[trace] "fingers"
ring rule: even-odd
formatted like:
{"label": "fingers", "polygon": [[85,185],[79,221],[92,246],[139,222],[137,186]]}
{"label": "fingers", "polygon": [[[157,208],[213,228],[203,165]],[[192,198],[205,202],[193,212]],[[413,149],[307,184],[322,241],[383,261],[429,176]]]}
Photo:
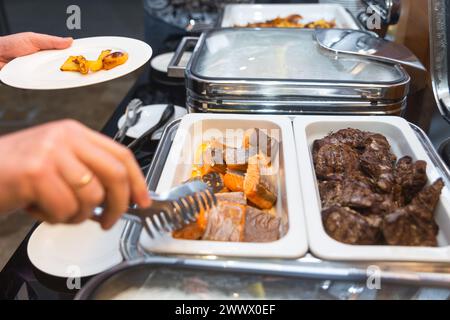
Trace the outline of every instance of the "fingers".
{"label": "fingers", "polygon": [[151,199],[149,198],[147,186],[142,172],[134,156],[130,150],[106,137],[91,130],[88,134],[89,138],[94,144],[110,153],[120,161],[125,167],[129,177],[131,190],[131,200],[141,207],[148,207],[151,203]]}
{"label": "fingers", "polygon": [[82,178],[88,175],[93,174],[90,169],[83,164],[73,155],[68,152],[63,151],[57,155],[58,159],[58,171],[63,178],[71,188],[77,199],[79,208],[78,213],[71,219],[67,222],[74,223],[79,223],[91,217],[94,208],[102,204],[105,197],[105,191],[98,178],[94,175],[91,180],[85,185],[80,185]]}
{"label": "fingers", "polygon": [[36,33],[30,33],[30,40],[34,46],[38,48],[39,50],[56,49],[64,49],[70,47],[73,41],[73,39],[69,37],[66,38]]}
{"label": "fingers", "polygon": [[109,153],[89,143],[85,144],[75,150],[77,156],[98,178],[104,187],[105,193],[105,209],[100,220],[101,225],[105,229],[109,229],[120,217],[128,208],[130,200],[130,181],[127,169],[122,163]]}
{"label": "fingers", "polygon": [[75,196],[69,187],[56,172],[50,171],[45,173],[45,177],[43,177],[36,179],[33,188],[35,201],[28,209],[29,212],[38,217],[51,223],[61,223],[66,222],[74,217],[79,210],[78,202]]}

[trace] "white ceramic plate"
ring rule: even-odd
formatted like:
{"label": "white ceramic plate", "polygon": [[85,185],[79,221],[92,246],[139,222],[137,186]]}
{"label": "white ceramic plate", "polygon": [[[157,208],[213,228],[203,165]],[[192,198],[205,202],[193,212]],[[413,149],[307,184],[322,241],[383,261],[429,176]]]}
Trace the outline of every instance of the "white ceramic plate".
{"label": "white ceramic plate", "polygon": [[[135,126],[129,128],[127,132],[127,136],[134,138],[139,138],[143,134],[149,129],[158,123],[161,117],[163,112],[167,106],[167,104],[155,104],[153,105],[143,106],[141,116],[138,122]],[[174,113],[164,126],[159,129],[152,135],[152,139],[160,139],[162,133],[166,125],[172,121],[176,119],[180,118],[188,112],[185,108],[176,105]],[[125,121],[125,115],[122,115],[117,124],[118,128],[122,127]]]}
{"label": "white ceramic plate", "polygon": [[119,220],[111,230],[103,231],[97,222],[89,220],[77,225],[51,225],[47,223],[43,223],[38,226],[29,239],[27,251],[30,260],[36,268],[48,274],[59,277],[68,277],[76,275],[78,272],[80,277],[90,276],[104,271],[118,264],[123,260],[120,252],[119,241],[125,224],[125,220]]}
{"label": "white ceramic plate", "polygon": [[262,22],[273,19],[277,17],[285,17],[292,14],[300,14],[303,18],[303,22],[305,23],[320,19],[331,20],[335,19],[336,23],[336,28],[351,29],[360,29],[351,15],[343,6],[336,4],[232,4],[225,7],[221,25],[223,27],[243,26],[249,23]]}
{"label": "white ceramic plate", "polygon": [[[164,193],[189,178],[192,170],[193,158],[195,151],[202,142],[221,135],[231,134],[230,130],[242,131],[251,128],[258,128],[270,130],[269,135],[277,134],[280,146],[278,178],[279,183],[278,200],[275,207],[277,212],[283,212],[283,219],[288,222],[288,229],[280,239],[272,242],[262,243],[206,241],[200,240],[185,240],[175,239],[168,233],[153,239],[148,236],[147,232],[142,232],[139,241],[141,247],[148,252],[186,254],[271,258],[297,258],[303,256],[308,249],[302,200],[302,195],[298,179],[296,162],[293,153],[294,140],[291,120],[286,116],[237,115],[229,114],[189,114],[183,117],[175,137],[156,190],[159,193]],[[236,135],[231,138],[232,142],[239,144],[239,137]]]}
{"label": "white ceramic plate", "polygon": [[316,180],[311,151],[313,141],[324,137],[331,132],[349,127],[383,134],[390,143],[392,151],[398,158],[408,155],[415,160],[425,160],[427,164],[427,174],[429,182],[433,182],[441,176],[433,164],[417,137],[407,122],[403,118],[392,116],[296,116],[294,122],[294,129],[300,177],[304,199],[309,199],[305,206],[305,211],[310,249],[317,257],[332,260],[410,261],[450,262],[450,196],[449,185],[443,188],[435,213],[435,218],[439,228],[437,247],[425,247],[374,245],[353,245],[341,243],[328,236],[322,224],[320,197]]}
{"label": "white ceramic plate", "polygon": [[[144,42],[135,39],[122,37],[90,37],[92,38],[75,39],[71,47],[63,50],[48,50],[42,51],[26,56],[17,58],[7,64],[1,71],[0,76],[0,80],[4,83],[10,86],[25,89],[45,90],[54,89],[64,89],[85,86],[103,82],[123,76],[137,69],[146,63],[150,58],[152,54],[152,50],[150,46]],[[95,60],[102,50],[110,49],[113,51],[120,51],[128,53],[129,57],[126,63],[110,70],[101,70],[97,72],[84,75],[77,72],[66,72],[60,71],[60,67],[70,55],[83,55],[89,60]]]}

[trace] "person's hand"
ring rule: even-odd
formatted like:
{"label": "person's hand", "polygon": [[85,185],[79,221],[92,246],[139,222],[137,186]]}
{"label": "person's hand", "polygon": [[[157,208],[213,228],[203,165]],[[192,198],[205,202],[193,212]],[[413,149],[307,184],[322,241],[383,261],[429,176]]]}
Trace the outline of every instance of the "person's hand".
{"label": "person's hand", "polygon": [[0,137],[0,212],[5,212],[20,208],[24,208],[37,218],[52,223],[78,223],[93,216],[91,211],[97,206],[103,203],[106,209],[100,221],[103,228],[108,229],[115,223],[126,210],[131,201],[145,208],[151,204],[143,175],[133,155],[127,148],[100,134],[87,128],[73,120],[64,120],[46,124]]}
{"label": "person's hand", "polygon": [[24,32],[0,37],[0,69],[7,63],[15,58],[31,54],[41,50],[56,49],[64,49],[70,47],[73,41],[73,38],[65,38],[30,32]]}

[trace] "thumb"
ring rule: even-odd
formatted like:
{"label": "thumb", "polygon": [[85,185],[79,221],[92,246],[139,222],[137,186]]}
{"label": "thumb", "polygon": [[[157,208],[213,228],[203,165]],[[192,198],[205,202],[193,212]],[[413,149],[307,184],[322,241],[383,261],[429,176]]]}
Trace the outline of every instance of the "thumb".
{"label": "thumb", "polygon": [[73,41],[74,40],[70,37],[65,38],[61,37],[54,36],[42,34],[33,34],[31,38],[32,44],[40,50],[55,49],[64,49],[70,47]]}

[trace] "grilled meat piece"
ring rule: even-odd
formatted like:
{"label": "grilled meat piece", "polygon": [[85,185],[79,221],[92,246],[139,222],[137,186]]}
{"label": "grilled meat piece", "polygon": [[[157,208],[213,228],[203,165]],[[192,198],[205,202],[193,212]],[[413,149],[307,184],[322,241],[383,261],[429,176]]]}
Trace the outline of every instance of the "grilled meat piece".
{"label": "grilled meat piece", "polygon": [[319,190],[322,202],[322,208],[324,209],[334,205],[347,206],[353,208],[369,208],[375,203],[375,195],[370,188],[370,186],[362,181],[350,178],[341,181],[337,180],[323,181],[319,183]]}
{"label": "grilled meat piece", "polygon": [[221,193],[215,194],[216,198],[218,202],[223,202],[221,201],[237,203],[239,204],[246,205],[247,202],[246,201],[245,196],[243,192],[228,192],[226,193]]}
{"label": "grilled meat piece", "polygon": [[234,192],[243,192],[244,190],[244,185],[245,173],[238,171],[227,169],[227,173],[224,175],[223,180],[226,187],[230,190]]}
{"label": "grilled meat piece", "polygon": [[342,129],[330,134],[322,139],[318,140],[318,148],[326,144],[335,144],[340,143],[345,144],[355,149],[363,149],[365,146],[364,142],[367,137],[369,133],[356,129],[350,128]]}
{"label": "grilled meat piece", "polygon": [[440,178],[431,185],[424,188],[413,198],[411,202],[407,207],[418,216],[423,219],[430,220],[434,220],[434,212],[436,207],[439,200],[440,194],[444,184],[441,178]]}
{"label": "grilled meat piece", "polygon": [[[241,171],[245,172],[247,169],[248,160],[249,156],[253,156],[257,153],[255,149],[233,148],[226,148],[225,153],[225,161],[228,168],[229,169],[234,170]],[[251,155],[250,152],[255,152]]]}
{"label": "grilled meat piece", "polygon": [[387,243],[393,245],[420,246],[437,246],[437,241],[438,227],[434,219],[434,211],[438,202],[441,191],[444,185],[442,179],[438,179],[431,185],[422,189],[413,199],[410,204],[395,211],[384,218],[383,225],[383,233]]}
{"label": "grilled meat piece", "polygon": [[317,177],[326,180],[341,179],[352,174],[359,169],[358,153],[349,146],[341,143],[334,144],[327,144],[323,145],[318,149],[314,158],[314,163]]}
{"label": "grilled meat piece", "polygon": [[227,241],[238,242],[243,240],[244,231],[245,215],[246,206],[241,204],[226,201],[218,202],[218,205],[210,210],[209,211],[207,225],[205,232],[202,238],[203,240],[220,241]]}
{"label": "grilled meat piece", "polygon": [[253,128],[245,131],[242,144],[242,148],[248,150],[249,154],[249,158],[257,154],[262,154],[266,156],[270,159],[273,159],[276,155],[278,151],[279,147],[279,143],[276,139],[271,137],[267,134],[267,130],[263,129]]}
{"label": "grilled meat piece", "polygon": [[243,241],[248,242],[269,242],[274,241],[279,239],[280,233],[280,225],[281,221],[279,217],[276,217],[268,213],[249,206],[247,206],[246,210],[244,232],[244,236]]}
{"label": "grilled meat piece", "polygon": [[396,211],[386,216],[383,221],[382,229],[384,238],[387,244],[391,245],[410,246],[437,246],[437,241],[436,237],[438,233],[438,227],[434,220],[427,221],[410,212],[408,206],[399,209]]}
{"label": "grilled meat piece", "polygon": [[359,212],[365,215],[377,215],[382,217],[388,214],[397,209],[398,209],[399,205],[393,200],[392,194],[385,194],[373,193],[373,200],[371,206],[367,208],[363,208]]}
{"label": "grilled meat piece", "polygon": [[397,161],[386,138],[382,135],[353,129],[343,129],[314,142],[312,151],[315,169],[318,180],[322,206],[322,218],[326,232],[337,241],[353,244],[370,244],[385,243],[393,245],[437,246],[438,227],[434,219],[434,212],[443,186],[442,179],[437,180],[433,185],[427,187],[426,162],[420,160],[415,162],[408,156],[403,157]]}
{"label": "grilled meat piece", "polygon": [[420,160],[413,162],[412,158],[408,156],[404,156],[397,162],[395,170],[395,178],[396,186],[394,189],[394,194],[397,201],[403,205],[410,203],[413,198],[426,184],[428,180],[426,173],[427,162]]}
{"label": "grilled meat piece", "polygon": [[389,143],[383,135],[379,134],[370,134],[365,141],[365,148],[360,158],[360,164],[363,171],[373,178],[377,187],[383,192],[390,193],[395,182],[394,179],[394,165],[397,157],[391,152]]}
{"label": "grilled meat piece", "polygon": [[248,168],[244,180],[244,192],[248,200],[252,202],[257,207],[261,209],[270,209],[275,203],[277,199],[277,190],[276,175],[271,172],[271,168],[267,165],[265,156],[259,154],[250,158],[249,159]]}
{"label": "grilled meat piece", "polygon": [[322,218],[325,230],[329,236],[338,241],[349,244],[370,245],[375,244],[381,239],[381,232],[380,227],[383,220],[377,216],[364,216],[359,213],[358,212],[347,207],[333,206],[322,211]]}

